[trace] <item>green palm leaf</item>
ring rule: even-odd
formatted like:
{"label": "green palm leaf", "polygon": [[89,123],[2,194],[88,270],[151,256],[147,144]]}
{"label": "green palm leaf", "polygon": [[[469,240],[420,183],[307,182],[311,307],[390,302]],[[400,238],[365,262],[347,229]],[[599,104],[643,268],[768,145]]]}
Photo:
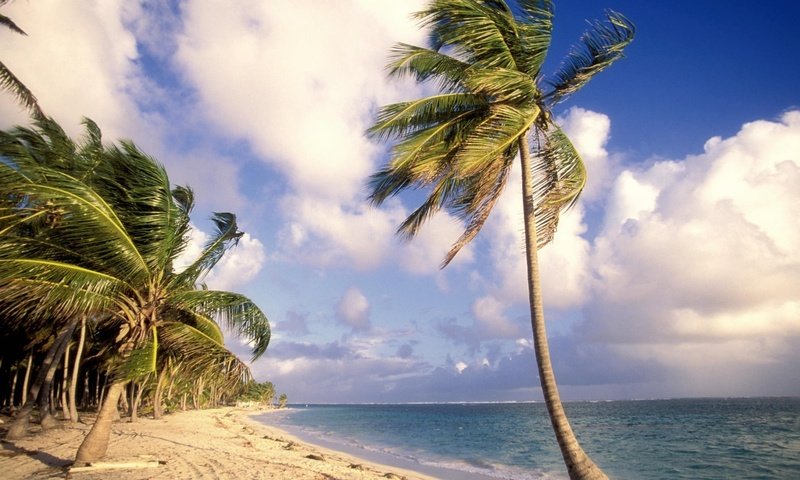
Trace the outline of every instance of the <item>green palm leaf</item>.
{"label": "green palm leaf", "polygon": [[506,155],[510,149],[515,151],[518,140],[525,135],[537,118],[539,109],[535,105],[529,110],[522,110],[506,104],[496,104],[491,107],[490,114],[471,132],[469,137],[461,146],[454,159],[454,168],[460,178],[470,177],[479,173],[486,168],[487,164],[499,157]]}
{"label": "green palm leaf", "polygon": [[457,58],[463,57],[467,63],[483,68],[495,67],[506,68],[517,68],[504,32],[509,29],[514,29],[513,17],[509,8],[501,1],[490,2],[492,6],[476,0],[433,0],[427,9],[419,12],[416,16],[422,20],[422,26],[430,26],[432,41],[438,51],[442,46],[454,49],[453,56]]}
{"label": "green palm leaf", "polygon": [[250,340],[253,360],[257,358],[265,352],[270,340],[271,333],[268,319],[264,314],[251,300],[240,294],[230,292],[207,290],[189,290],[174,293],[168,297],[169,303],[178,309],[191,312],[197,312],[207,317],[220,319],[219,321],[242,337]]}
{"label": "green palm leaf", "polygon": [[540,154],[534,163],[533,168],[536,181],[534,186],[535,190],[536,225],[537,231],[538,247],[541,248],[553,239],[558,223],[559,215],[561,211],[574,205],[586,183],[586,169],[580,156],[566,135],[560,128],[553,126],[550,131],[541,132],[544,142]]}
{"label": "green palm leaf", "polygon": [[13,74],[9,68],[2,62],[0,62],[0,87],[8,91],[14,95],[22,106],[29,110],[34,118],[44,118],[45,115],[38,103],[37,99],[34,95],[17,76]]}
{"label": "green palm leaf", "polygon": [[612,11],[607,11],[607,22],[595,22],[590,30],[583,35],[580,45],[574,48],[552,82],[552,90],[546,97],[551,104],[557,103],[581,88],[598,73],[602,71],[623,56],[623,49],[634,39],[635,29],[632,23],[619,13]]}

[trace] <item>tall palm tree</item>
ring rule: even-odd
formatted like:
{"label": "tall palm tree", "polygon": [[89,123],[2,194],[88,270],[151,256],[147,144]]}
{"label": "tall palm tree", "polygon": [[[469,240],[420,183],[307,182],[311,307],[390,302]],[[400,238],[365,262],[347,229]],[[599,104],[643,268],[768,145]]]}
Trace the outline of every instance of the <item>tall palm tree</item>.
{"label": "tall palm tree", "polygon": [[623,55],[622,50],[633,38],[634,26],[620,14],[608,11],[606,22],[595,22],[552,79],[545,80],[540,72],[551,40],[553,8],[549,0],[517,0],[514,10],[503,0],[433,0],[428,7],[415,15],[430,32],[430,48],[399,44],[388,67],[390,77],[411,76],[420,82],[435,82],[441,92],[426,98],[384,106],[367,134],[378,140],[396,139],[389,163],[370,177],[370,201],[378,206],[388,198],[410,188],[428,190],[427,199],[398,227],[398,234],[408,239],[414,236],[425,221],[442,208],[465,221],[466,228],[443,261],[442,268],[480,231],[503,189],[514,161],[519,155],[522,173],[526,255],[532,328],[539,377],[552,425],[571,478],[606,478],[603,472],[597,467],[579,445],[562,407],[549,356],[540,286],[537,250],[553,239],[560,211],[574,204],[585,183],[586,169],[568,138],[552,120],[553,107]]}
{"label": "tall palm tree", "polygon": [[[7,308],[3,313],[22,322],[38,318],[53,318],[72,323],[89,313],[114,331],[112,367],[113,379],[95,423],[76,454],[76,463],[91,462],[105,454],[118,399],[129,379],[156,369],[159,339],[169,337],[173,344],[194,335],[219,338],[218,320],[251,342],[253,359],[264,353],[270,338],[269,322],[261,310],[248,298],[235,293],[200,289],[197,283],[241,236],[233,214],[219,213],[212,218],[217,229],[199,257],[183,271],[177,273],[172,265],[187,245],[193,195],[187,187],[172,188],[164,168],[129,142],[109,147],[102,145],[99,127],[87,119],[85,139],[76,144],[51,119],[41,119],[33,127],[0,132],[0,286]],[[40,224],[33,235],[15,234],[28,225]],[[24,311],[29,317],[13,316]]]}

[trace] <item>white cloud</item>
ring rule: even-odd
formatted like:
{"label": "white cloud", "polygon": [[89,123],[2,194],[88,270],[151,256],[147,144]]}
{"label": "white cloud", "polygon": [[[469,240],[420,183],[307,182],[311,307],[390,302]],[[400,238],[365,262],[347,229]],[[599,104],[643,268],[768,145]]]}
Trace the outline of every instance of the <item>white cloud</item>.
{"label": "white cloud", "polygon": [[611,167],[609,155],[605,149],[605,145],[609,139],[611,122],[609,118],[604,114],[583,109],[574,106],[562,117],[558,121],[564,131],[568,136],[583,160],[586,167],[588,176],[587,183],[581,196],[584,201],[595,201],[607,187]]}
{"label": "white cloud", "polygon": [[458,361],[454,366],[455,370],[460,374],[469,366],[468,364],[462,361]]}
{"label": "white cloud", "polygon": [[298,261],[319,266],[348,265],[360,270],[372,269],[383,261],[391,244],[395,225],[402,220],[402,206],[396,205],[383,210],[371,209],[364,204],[324,201],[308,196],[291,195],[284,198],[283,209],[292,212],[293,219],[281,232],[282,247],[287,255]]}
{"label": "white cloud", "polygon": [[371,327],[370,322],[370,306],[368,300],[358,288],[354,287],[350,287],[344,294],[337,304],[336,309],[336,316],[340,321],[356,330],[367,330]]}
{"label": "white cloud", "polygon": [[209,288],[220,290],[233,290],[246,284],[255,278],[261,270],[266,259],[263,243],[246,232],[239,240],[238,244],[229,250],[216,266],[212,270],[206,278],[206,282]]}
{"label": "white cloud", "polygon": [[[464,230],[464,226],[451,216],[444,212],[439,212],[426,223],[412,240],[402,245],[396,252],[395,258],[403,270],[415,274],[434,274],[438,272],[442,262],[456,240],[460,237]],[[447,267],[452,269],[458,265],[470,264],[474,259],[474,250],[472,244],[463,247]]]}
{"label": "white cloud", "polygon": [[354,263],[360,269],[375,267],[385,256],[398,216],[396,210],[365,210],[363,187],[380,151],[362,135],[372,119],[376,106],[413,94],[409,83],[386,83],[384,67],[391,46],[399,40],[422,44],[423,34],[410,16],[423,2],[359,1],[329,3],[281,0],[267,3],[247,2],[231,5],[226,2],[190,1],[183,4],[184,30],[179,39],[176,60],[197,89],[205,115],[222,130],[247,140],[257,153],[285,176],[291,192],[281,204],[288,223],[282,232],[287,256],[302,252],[305,261],[324,266],[339,262]]}
{"label": "white cloud", "polygon": [[472,313],[480,330],[486,333],[486,338],[497,338],[501,337],[514,338],[520,335],[519,327],[509,320],[504,313],[505,306],[495,298],[491,296],[487,296],[477,299],[472,306]]}
{"label": "white cloud", "polygon": [[[125,27],[125,20],[136,15],[138,7],[130,2],[116,1],[66,3],[58,1],[12,2],[4,7],[3,14],[15,21],[28,35],[18,35],[5,28],[0,29],[0,40],[4,46],[3,61],[37,97],[44,111],[57,119],[70,134],[80,133],[79,122],[85,116],[94,119],[109,138],[128,137],[145,130],[132,95],[139,87],[140,78],[134,63],[138,56],[136,39]],[[0,115],[4,127],[17,123],[27,123],[27,118],[10,95],[2,94],[0,98]]]}
{"label": "white cloud", "polygon": [[731,379],[756,364],[785,356],[800,335],[800,182],[800,111],[784,114],[779,121],[758,121],[746,124],[733,138],[714,138],[707,142],[703,153],[677,161],[663,161],[641,171],[629,170],[622,172],[614,183],[602,233],[596,240],[592,260],[597,277],[585,327],[587,337],[610,341],[636,353],[688,371],[703,363],[715,366],[701,369],[705,375],[718,376],[723,370]]}

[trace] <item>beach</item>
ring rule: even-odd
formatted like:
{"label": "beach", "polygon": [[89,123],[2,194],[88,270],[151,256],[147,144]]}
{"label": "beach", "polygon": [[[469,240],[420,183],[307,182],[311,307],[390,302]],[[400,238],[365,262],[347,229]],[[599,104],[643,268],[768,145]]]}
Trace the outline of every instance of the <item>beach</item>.
{"label": "beach", "polygon": [[55,478],[136,480],[145,479],[289,479],[327,480],[336,479],[370,480],[385,479],[430,480],[434,478],[419,473],[374,463],[301,441],[282,430],[254,421],[250,417],[264,412],[229,407],[200,410],[173,413],[159,420],[140,418],[133,424],[126,417],[114,424],[107,454],[101,463],[87,469],[69,468],[79,445],[91,425],[65,423],[59,428],[40,434],[35,424],[32,434],[21,440],[2,442],[0,453],[0,476],[6,480]]}

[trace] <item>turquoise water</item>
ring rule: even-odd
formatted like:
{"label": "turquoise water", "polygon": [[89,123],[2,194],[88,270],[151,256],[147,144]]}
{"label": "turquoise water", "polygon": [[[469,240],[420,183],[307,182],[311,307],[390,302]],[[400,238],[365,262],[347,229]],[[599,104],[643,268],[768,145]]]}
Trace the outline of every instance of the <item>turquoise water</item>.
{"label": "turquoise water", "polygon": [[[566,403],[565,408],[583,447],[613,479],[800,479],[800,398],[754,398],[750,399],[695,399]],[[507,404],[324,405],[296,406],[287,411],[262,417],[264,422],[278,425],[303,437],[383,462],[427,472],[452,480],[478,475],[483,477],[514,480],[566,477],[561,458],[554,441],[544,405],[540,403],[514,403]]]}

